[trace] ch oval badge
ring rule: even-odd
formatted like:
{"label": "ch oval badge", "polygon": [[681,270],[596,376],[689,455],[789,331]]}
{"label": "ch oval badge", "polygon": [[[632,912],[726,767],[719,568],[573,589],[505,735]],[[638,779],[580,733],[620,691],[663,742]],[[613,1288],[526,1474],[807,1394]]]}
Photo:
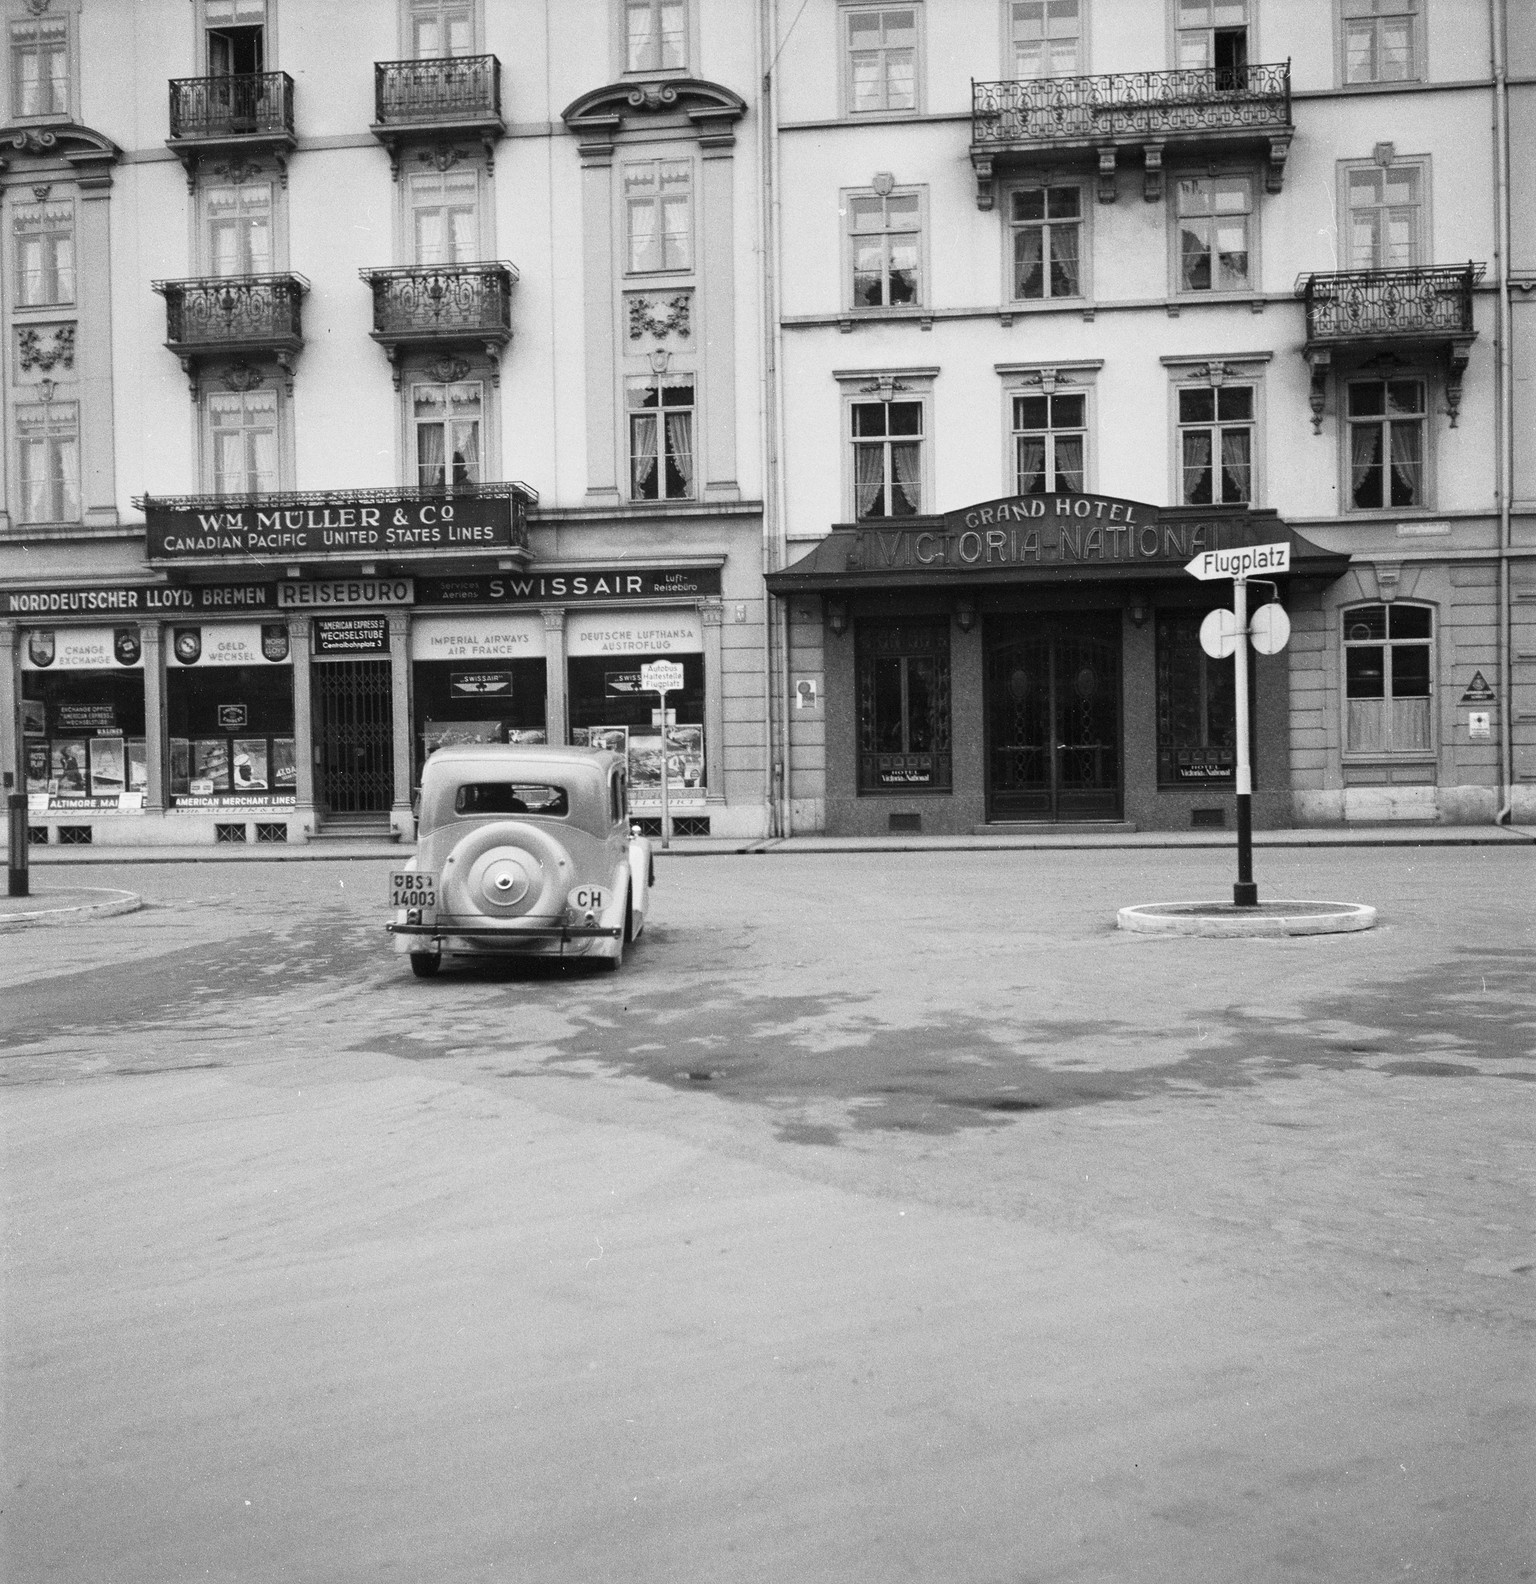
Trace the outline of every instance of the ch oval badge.
{"label": "ch oval badge", "polygon": [[284,624],[267,624],[262,627],[261,641],[263,657],[270,662],[282,662],[288,658],[290,643],[288,629]]}

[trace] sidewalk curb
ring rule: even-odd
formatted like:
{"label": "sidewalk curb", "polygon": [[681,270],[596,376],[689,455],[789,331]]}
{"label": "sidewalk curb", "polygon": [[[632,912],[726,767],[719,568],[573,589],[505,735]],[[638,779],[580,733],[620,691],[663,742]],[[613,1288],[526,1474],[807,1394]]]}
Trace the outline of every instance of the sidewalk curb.
{"label": "sidewalk curb", "polygon": [[107,900],[53,908],[44,908],[20,913],[0,914],[0,931],[32,925],[51,925],[77,922],[86,917],[106,917],[138,911],[143,907],[143,899],[140,895],[126,891],[92,887],[75,889],[99,891]]}

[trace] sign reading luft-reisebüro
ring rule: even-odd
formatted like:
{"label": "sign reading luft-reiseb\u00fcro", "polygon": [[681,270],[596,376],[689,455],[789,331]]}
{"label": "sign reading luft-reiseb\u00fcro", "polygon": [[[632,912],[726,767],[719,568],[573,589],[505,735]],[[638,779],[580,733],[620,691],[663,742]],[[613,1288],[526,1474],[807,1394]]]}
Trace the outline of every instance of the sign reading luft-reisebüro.
{"label": "sign reading luft-reiseb\u00fcro", "polygon": [[145,501],[147,554],[151,561],[219,559],[229,557],[307,557],[373,553],[507,548],[513,545],[513,501],[505,498],[451,497],[423,500],[407,498],[376,500],[353,505],[273,506],[242,504],[202,510],[173,509]]}

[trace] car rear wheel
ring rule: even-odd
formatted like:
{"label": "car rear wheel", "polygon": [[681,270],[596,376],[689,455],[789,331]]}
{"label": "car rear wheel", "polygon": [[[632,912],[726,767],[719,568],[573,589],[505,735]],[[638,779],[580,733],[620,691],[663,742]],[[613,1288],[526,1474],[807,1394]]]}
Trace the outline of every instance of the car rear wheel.
{"label": "car rear wheel", "polygon": [[438,975],[442,965],[442,958],[439,952],[431,953],[414,953],[409,956],[413,974],[419,979],[430,979]]}

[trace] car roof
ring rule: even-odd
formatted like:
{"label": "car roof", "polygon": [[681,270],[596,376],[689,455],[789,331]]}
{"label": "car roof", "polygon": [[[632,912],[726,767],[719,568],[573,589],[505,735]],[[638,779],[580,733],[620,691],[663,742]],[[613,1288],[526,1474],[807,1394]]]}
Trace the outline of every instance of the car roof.
{"label": "car roof", "polygon": [[618,754],[573,746],[534,744],[462,744],[438,748],[428,759],[423,771],[435,776],[457,772],[484,773],[502,772],[520,776],[606,776],[613,766],[625,763]]}

